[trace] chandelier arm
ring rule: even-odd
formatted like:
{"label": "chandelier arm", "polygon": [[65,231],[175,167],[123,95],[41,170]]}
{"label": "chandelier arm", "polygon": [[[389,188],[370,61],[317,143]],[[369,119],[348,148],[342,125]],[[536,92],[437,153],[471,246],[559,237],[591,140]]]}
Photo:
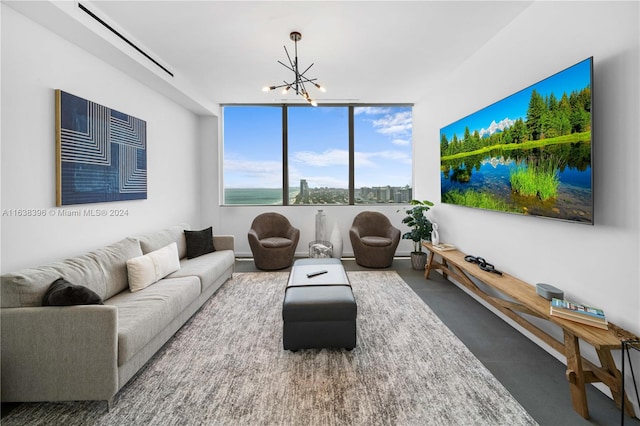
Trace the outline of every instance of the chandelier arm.
{"label": "chandelier arm", "polygon": [[278,60],[277,62],[284,66],[286,68],[295,73],[295,70],[284,63]]}
{"label": "chandelier arm", "polygon": [[287,86],[291,86],[291,84],[290,84],[285,81],[284,84],[285,82],[285,84],[274,86],[270,86],[274,88],[271,90],[273,90],[283,87]]}
{"label": "chandelier arm", "polygon": [[[292,61],[287,49],[286,46],[283,46],[288,59],[291,66],[292,67],[288,69],[291,69],[293,72],[293,68],[295,68],[294,62]],[[296,54],[296,60],[297,58],[297,52]]]}
{"label": "chandelier arm", "polygon": [[308,97],[308,93],[305,86],[304,85],[304,81],[303,81],[299,79],[299,83],[302,88],[302,91],[303,95],[306,93]]}
{"label": "chandelier arm", "polygon": [[316,78],[310,79],[304,76],[300,75],[300,80],[305,82],[312,83],[318,79]]}
{"label": "chandelier arm", "polygon": [[307,67],[303,72],[298,75],[303,76],[304,76],[304,74],[315,64],[313,63]]}

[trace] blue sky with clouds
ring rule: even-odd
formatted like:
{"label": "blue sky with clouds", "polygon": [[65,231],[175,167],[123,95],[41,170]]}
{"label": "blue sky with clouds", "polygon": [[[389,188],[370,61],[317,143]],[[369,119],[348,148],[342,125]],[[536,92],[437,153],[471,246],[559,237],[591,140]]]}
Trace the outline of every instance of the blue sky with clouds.
{"label": "blue sky with clouds", "polygon": [[559,101],[565,91],[568,95],[573,91],[579,91],[591,84],[591,66],[592,58],[588,58],[574,65],[487,107],[442,128],[440,134],[444,133],[450,141],[455,133],[459,139],[463,138],[465,127],[468,126],[471,133],[475,130],[488,129],[493,120],[498,123],[507,118],[514,121],[519,118],[526,119],[526,114],[531,94],[534,89],[544,97],[553,93]]}
{"label": "blue sky with clouds", "polygon": [[[281,108],[262,106],[226,106],[224,110],[224,188],[281,188],[282,162],[282,143]],[[301,179],[306,179],[310,187],[325,187],[348,188],[348,107],[308,107],[288,108],[289,186],[298,186]],[[388,106],[382,107],[356,107],[354,112],[356,187],[389,185],[394,186],[411,185],[412,171],[411,155],[412,151],[412,108],[408,106]]]}

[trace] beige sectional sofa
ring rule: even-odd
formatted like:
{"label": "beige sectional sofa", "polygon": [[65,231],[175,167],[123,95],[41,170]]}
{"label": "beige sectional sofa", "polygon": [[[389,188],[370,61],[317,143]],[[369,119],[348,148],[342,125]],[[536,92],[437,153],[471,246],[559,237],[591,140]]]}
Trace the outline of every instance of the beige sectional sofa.
{"label": "beige sectional sofa", "polygon": [[[2,275],[1,292],[1,397],[3,402],[91,400],[105,400],[111,403],[113,397],[127,382],[233,273],[235,261],[233,236],[213,235],[215,251],[193,258],[186,258],[187,244],[184,231],[189,225],[178,225],[151,234],[129,238],[73,258],[39,267]],[[141,290],[133,292],[129,289],[127,260],[151,253],[176,242],[180,269]],[[60,277],[93,290],[104,300],[104,305],[42,306],[42,300],[51,283]]]}

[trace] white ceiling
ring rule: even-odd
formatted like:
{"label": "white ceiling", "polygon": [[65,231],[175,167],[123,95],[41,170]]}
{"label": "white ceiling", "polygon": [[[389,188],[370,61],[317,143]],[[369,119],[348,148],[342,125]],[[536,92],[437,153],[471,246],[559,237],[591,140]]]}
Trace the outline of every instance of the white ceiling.
{"label": "white ceiling", "polygon": [[[531,1],[175,1],[103,1],[81,1],[81,3],[140,47],[175,74],[175,81],[186,82],[202,98],[214,103],[282,103],[284,97],[279,90],[265,93],[260,90],[266,85],[277,85],[294,74],[276,62],[287,62],[284,44],[292,55],[294,44],[288,37],[293,29],[302,32],[302,40],[297,44],[300,70],[314,63],[306,75],[326,87],[328,92],[322,93],[311,87],[308,91],[320,102],[397,103],[415,103],[427,97],[430,89],[458,67],[530,5]],[[299,101],[291,90],[285,101]]]}

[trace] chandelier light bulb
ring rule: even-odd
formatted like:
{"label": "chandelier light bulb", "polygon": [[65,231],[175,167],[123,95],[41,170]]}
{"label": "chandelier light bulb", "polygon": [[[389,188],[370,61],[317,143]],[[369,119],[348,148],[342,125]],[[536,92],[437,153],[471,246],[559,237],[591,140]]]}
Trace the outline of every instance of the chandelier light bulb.
{"label": "chandelier light bulb", "polygon": [[326,88],[316,83],[314,83],[317,88],[322,92],[326,92]]}
{"label": "chandelier light bulb", "polygon": [[286,95],[289,90],[291,86],[288,86],[284,88],[281,93],[284,95],[285,93]]}
{"label": "chandelier light bulb", "polygon": [[275,89],[277,87],[273,86],[266,86],[262,88],[262,91],[267,92]]}

